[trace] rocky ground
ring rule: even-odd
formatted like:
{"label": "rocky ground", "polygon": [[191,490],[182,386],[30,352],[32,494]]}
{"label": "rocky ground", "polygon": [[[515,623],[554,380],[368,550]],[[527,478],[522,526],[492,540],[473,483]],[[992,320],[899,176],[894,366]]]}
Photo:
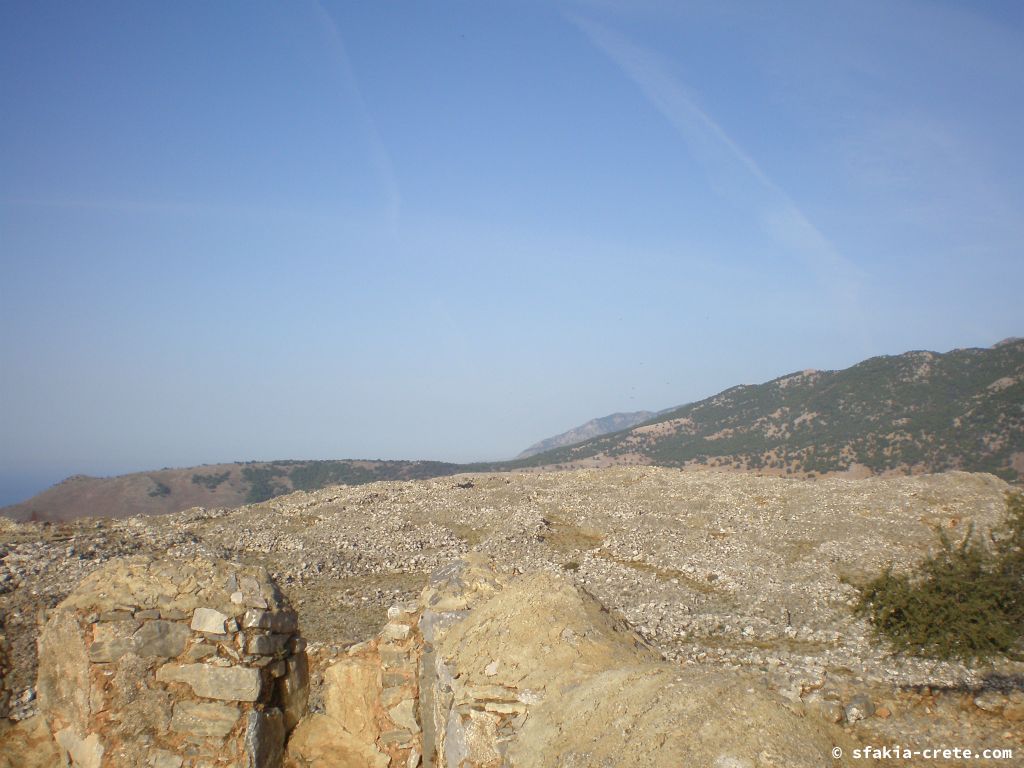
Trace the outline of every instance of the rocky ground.
{"label": "rocky ground", "polygon": [[325,659],[377,632],[393,602],[414,599],[431,571],[472,549],[488,554],[506,571],[550,570],[565,574],[627,620],[670,661],[719,668],[741,668],[759,677],[801,711],[810,709],[841,722],[864,744],[1024,749],[1024,666],[1007,662],[981,667],[893,658],[848,611],[855,592],[842,579],[865,579],[891,562],[905,568],[934,545],[936,527],[961,536],[971,524],[983,531],[1001,518],[1007,485],[992,476],[957,473],[909,478],[800,480],[648,468],[620,468],[553,473],[472,475],[325,489],[231,510],[197,509],[166,516],[113,520],[91,519],[61,525],[0,523],[0,603],[11,662],[11,717],[21,720],[34,712],[35,643],[39,621],[81,578],[112,557],[139,552],[184,557],[199,554],[266,566],[296,606],[314,658]]}

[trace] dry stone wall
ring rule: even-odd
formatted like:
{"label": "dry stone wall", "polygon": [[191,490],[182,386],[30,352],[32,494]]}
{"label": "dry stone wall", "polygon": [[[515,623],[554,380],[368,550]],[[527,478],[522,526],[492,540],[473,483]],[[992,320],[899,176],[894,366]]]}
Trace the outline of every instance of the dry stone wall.
{"label": "dry stone wall", "polygon": [[213,768],[219,766],[270,768],[281,765],[286,736],[304,713],[308,689],[308,666],[295,614],[264,570],[203,558],[182,562],[137,557],[115,561],[90,575],[52,612],[39,639],[38,691],[40,712],[67,762],[76,768],[116,768],[132,766],[155,768]]}
{"label": "dry stone wall", "polygon": [[420,686],[419,673],[422,666],[423,639],[416,624],[420,614],[417,604],[395,604],[388,611],[388,622],[376,638],[351,647],[344,657],[325,670],[324,677],[324,712],[309,714],[294,731],[288,745],[288,765],[297,768],[415,768],[420,765],[423,753],[423,738],[419,714]]}

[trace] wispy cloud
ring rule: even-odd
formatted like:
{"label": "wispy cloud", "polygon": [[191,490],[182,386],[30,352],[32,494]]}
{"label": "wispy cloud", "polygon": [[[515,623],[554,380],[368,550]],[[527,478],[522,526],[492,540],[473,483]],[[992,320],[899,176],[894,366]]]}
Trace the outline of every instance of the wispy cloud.
{"label": "wispy cloud", "polygon": [[402,201],[391,155],[385,145],[365,100],[337,23],[318,0],[311,0],[314,14],[320,27],[330,55],[350,97],[354,102],[361,119],[369,148],[371,161],[376,170],[386,198],[388,210],[388,219],[393,230],[397,225],[401,211]]}
{"label": "wispy cloud", "polygon": [[671,124],[687,144],[693,155],[706,169],[710,185],[721,195],[747,208],[766,234],[805,264],[841,300],[848,312],[856,312],[860,272],[810,220],[797,204],[689,93],[684,85],[670,73],[669,67],[654,53],[636,44],[617,32],[595,21],[575,15],[568,15],[568,19],[636,84],[647,99]]}

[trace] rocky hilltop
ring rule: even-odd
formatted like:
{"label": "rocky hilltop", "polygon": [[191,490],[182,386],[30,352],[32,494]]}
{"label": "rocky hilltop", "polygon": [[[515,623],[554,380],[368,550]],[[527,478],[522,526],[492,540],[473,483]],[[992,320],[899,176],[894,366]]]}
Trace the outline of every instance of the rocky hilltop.
{"label": "rocky hilltop", "polygon": [[[849,611],[855,592],[844,580],[865,578],[892,563],[901,569],[934,546],[936,529],[955,536],[991,527],[1001,518],[1007,484],[991,475],[952,473],[911,477],[805,480],[637,467],[537,474],[496,473],[301,491],[235,510],[198,508],[167,516],[51,523],[3,523],[0,575],[8,713],[19,723],[8,744],[52,743],[56,731],[37,725],[51,703],[45,654],[55,625],[99,645],[87,676],[112,670],[110,680],[135,680],[115,671],[122,662],[164,701],[165,729],[147,743],[175,754],[174,708],[216,704],[239,712],[216,738],[244,759],[249,713],[265,714],[293,766],[319,766],[341,738],[362,757],[350,765],[455,765],[427,755],[476,756],[466,765],[494,765],[492,748],[519,765],[614,765],[624,742],[650,756],[655,733],[683,751],[688,729],[667,731],[658,723],[709,717],[723,740],[702,742],[746,751],[691,754],[692,766],[726,755],[733,765],[832,765],[777,751],[779,742],[742,742],[743,735],[795,733],[816,751],[828,744],[946,744],[1024,750],[1024,667],[1005,661],[986,668],[894,658]],[[245,622],[248,598],[295,611],[309,666],[308,713],[287,738],[270,710],[287,711],[272,671],[262,672],[256,702],[210,700],[195,685],[208,671],[158,672],[196,664],[260,669]],[[214,565],[209,578],[169,578],[178,601],[186,583],[191,602],[181,612],[158,594],[95,606],[72,593],[75,584],[106,585],[124,556]],[[81,724],[63,746],[83,744],[106,728],[67,714],[57,731]],[[270,639],[268,666],[301,652],[298,644]],[[229,591],[228,571],[242,571],[261,588]],[[609,725],[625,718],[644,724],[630,740]],[[194,625],[198,608],[214,610],[213,625]],[[139,649],[156,647],[164,656],[139,656]],[[587,744],[566,737],[580,727]],[[586,754],[610,756],[603,762],[587,762]],[[147,627],[165,621],[182,629]]]}

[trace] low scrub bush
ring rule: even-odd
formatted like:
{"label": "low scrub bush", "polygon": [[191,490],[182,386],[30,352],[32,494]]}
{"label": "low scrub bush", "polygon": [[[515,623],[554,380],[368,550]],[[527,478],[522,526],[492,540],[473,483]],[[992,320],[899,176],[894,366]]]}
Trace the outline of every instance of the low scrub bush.
{"label": "low scrub bush", "polygon": [[1006,520],[987,537],[977,536],[972,527],[959,543],[953,543],[944,532],[939,533],[939,549],[906,573],[894,573],[891,565],[881,574],[865,584],[857,586],[859,596],[854,611],[869,620],[878,636],[885,638],[898,653],[970,662],[998,656],[1024,660],[1024,494],[1008,494]]}

